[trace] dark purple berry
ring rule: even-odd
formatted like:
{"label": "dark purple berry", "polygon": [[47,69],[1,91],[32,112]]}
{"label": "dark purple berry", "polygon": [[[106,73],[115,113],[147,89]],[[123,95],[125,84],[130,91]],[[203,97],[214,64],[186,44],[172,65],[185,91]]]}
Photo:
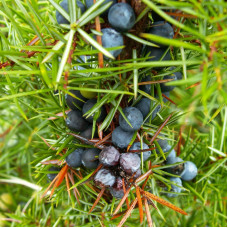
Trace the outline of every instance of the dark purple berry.
{"label": "dark purple berry", "polygon": [[141,169],[138,169],[134,176],[135,179],[141,176],[142,174]]}
{"label": "dark purple berry", "polygon": [[87,128],[89,124],[82,116],[82,112],[78,110],[73,110],[75,111],[70,111],[67,115],[67,117],[65,121],[68,128],[73,131],[78,132],[85,130]]}
{"label": "dark purple berry", "polygon": [[[80,133],[81,136],[85,138],[90,139],[92,138],[92,132],[93,126],[91,123],[85,130]],[[97,137],[98,136],[97,131],[97,129],[95,129],[94,137]]]}
{"label": "dark purple berry", "polygon": [[53,181],[54,179],[58,174],[61,169],[58,167],[53,166],[49,168],[49,171],[54,172],[56,173],[48,173],[47,176],[50,181]]}
{"label": "dark purple berry", "polygon": [[189,161],[186,161],[184,164],[184,169],[180,176],[181,176],[181,179],[185,181],[190,181],[196,177],[198,170],[196,166],[193,162]]}
{"label": "dark purple berry", "polygon": [[[113,2],[111,6],[99,16],[102,16],[103,17],[107,15],[110,9],[117,1],[118,0],[105,0],[103,4],[102,2],[102,5],[107,4],[105,3]],[[94,1],[92,0],[86,0],[86,4],[87,8],[90,8],[94,3]]]}
{"label": "dark purple berry", "polygon": [[141,126],[143,122],[143,116],[142,114],[137,108],[133,107],[127,107],[123,109],[123,112],[125,116],[132,126],[131,127],[120,113],[119,118],[119,124],[121,128],[125,131],[134,131],[138,130]]}
{"label": "dark purple berry", "polygon": [[[149,149],[149,146],[146,144],[144,142],[141,149],[141,144],[140,142],[136,142],[134,143],[133,143],[130,149],[131,150],[129,151],[134,150]],[[145,162],[150,157],[151,153],[151,151],[148,151],[144,152],[140,152],[136,153],[140,156],[141,159],[141,153],[143,153],[143,161]]]}
{"label": "dark purple berry", "polygon": [[111,194],[114,198],[119,199],[123,198],[124,194],[124,193],[123,189],[118,190],[118,189],[111,187],[109,189]]}
{"label": "dark purple berry", "polygon": [[116,146],[122,149],[125,148],[127,148],[132,139],[132,138],[134,134],[134,132],[129,132],[122,130],[123,129],[119,126],[120,127],[115,128],[113,132],[112,133],[112,143]]}
{"label": "dark purple berry", "polygon": [[101,153],[99,155],[99,159],[100,163],[106,166],[114,166],[118,164],[119,164],[120,153],[119,152],[115,147],[111,146],[107,147],[104,147],[106,148],[102,149]]}
{"label": "dark purple berry", "polygon": [[78,110],[77,106],[78,107],[82,108],[82,107],[87,100],[86,98],[81,95],[80,91],[76,90],[70,90],[69,92],[73,94],[78,98],[80,99],[77,99],[73,97],[68,94],[65,95],[65,99],[68,106],[73,110]]}
{"label": "dark purple berry", "polygon": [[100,150],[96,148],[88,148],[90,149],[85,149],[83,153],[82,154],[82,163],[86,168],[91,169],[96,169],[99,163],[99,161],[98,157],[99,157]]}
{"label": "dark purple berry", "polygon": [[100,187],[111,187],[115,184],[116,178],[112,172],[108,169],[103,168],[101,169],[95,174],[94,179],[95,184]]}
{"label": "dark purple berry", "polygon": [[[56,17],[58,24],[70,24],[70,22],[61,14],[57,11],[56,12]],[[69,14],[68,0],[63,0],[60,4],[61,7]],[[78,1],[75,1],[78,7],[79,9],[80,7],[81,13],[83,13],[85,12],[85,6],[82,2],[77,0]]]}
{"label": "dark purple berry", "polygon": [[[82,111],[83,115],[89,111],[89,110],[93,108],[93,107],[97,102],[97,100],[95,99],[91,99],[87,101],[83,106]],[[103,121],[106,116],[106,112],[104,107],[103,105],[100,109],[100,114],[98,118],[97,117],[97,122],[99,122]],[[92,115],[87,118],[86,117],[85,115],[85,117],[87,121],[91,123],[93,123],[93,118],[95,114]]]}
{"label": "dark purple berry", "polygon": [[[174,35],[174,31],[171,25],[168,23],[164,21],[159,21],[155,22],[152,26],[152,28],[150,28],[149,33],[155,35],[170,39],[172,39]],[[155,44],[159,45],[161,48],[161,46],[165,46],[166,45],[162,45],[158,43]]]}
{"label": "dark purple berry", "polygon": [[140,167],[141,160],[137,154],[135,153],[122,153],[120,157],[120,165],[123,170],[128,174],[132,174],[136,172]]}
{"label": "dark purple berry", "polygon": [[117,3],[110,8],[108,15],[108,20],[111,27],[120,32],[125,32],[129,30],[134,26],[135,20],[135,14],[133,8],[127,3]]}
{"label": "dark purple berry", "polygon": [[82,156],[83,150],[82,148],[78,148],[66,157],[66,161],[67,165],[71,167],[72,168],[77,168],[81,166],[82,162]]}

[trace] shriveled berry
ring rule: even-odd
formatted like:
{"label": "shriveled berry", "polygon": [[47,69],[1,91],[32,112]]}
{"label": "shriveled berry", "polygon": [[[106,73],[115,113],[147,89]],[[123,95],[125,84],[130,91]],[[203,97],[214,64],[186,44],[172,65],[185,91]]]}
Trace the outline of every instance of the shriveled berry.
{"label": "shriveled berry", "polygon": [[68,94],[65,95],[65,99],[68,106],[73,110],[78,110],[77,106],[81,108],[87,100],[86,98],[81,95],[80,91],[76,90],[70,90],[69,92],[73,94],[78,98],[80,99],[77,99],[73,97]]}
{"label": "shriveled berry", "polygon": [[116,146],[122,149],[127,147],[131,141],[132,138],[134,134],[134,132],[129,132],[122,130],[123,129],[119,126],[120,127],[115,128],[113,132],[112,133],[112,143]]}
{"label": "shriveled berry", "polygon": [[104,168],[101,169],[95,174],[94,179],[95,184],[100,187],[111,187],[115,184],[116,178],[114,174],[108,169]]}
{"label": "shriveled berry", "polygon": [[[146,144],[144,142],[141,149],[141,144],[140,142],[136,142],[134,143],[133,143],[130,149],[131,150],[138,150],[145,149],[149,149],[149,146]],[[143,154],[143,160],[144,162],[149,159],[150,155],[151,155],[151,151],[145,151],[147,152],[142,152]],[[141,152],[136,153],[140,156],[141,159]]]}
{"label": "shriveled berry", "polygon": [[[109,48],[122,46],[124,45],[123,36],[118,32],[111,28],[105,28],[100,31],[103,33],[102,38],[102,46],[105,48]],[[120,53],[121,53],[122,49],[117,49],[119,50],[113,50],[109,52],[114,56],[115,59]],[[107,59],[108,58],[104,56],[104,58],[105,58]]]}
{"label": "shriveled berry", "polygon": [[91,169],[96,169],[99,163],[98,157],[100,152],[100,150],[96,148],[88,148],[90,149],[85,149],[83,153],[82,154],[82,163],[86,168]]}
{"label": "shriveled berry", "polygon": [[84,120],[82,116],[82,112],[78,110],[73,110],[75,111],[70,111],[67,115],[67,117],[65,121],[68,128],[73,131],[78,132],[85,130],[88,127],[89,123],[85,120]]}
{"label": "shriveled berry", "polygon": [[115,147],[111,146],[107,147],[104,147],[106,148],[102,149],[101,153],[99,155],[99,159],[100,163],[106,166],[114,166],[118,164],[119,164],[120,153],[119,152]]}
{"label": "shriveled berry", "polygon": [[[91,99],[87,101],[83,106],[82,111],[83,115],[89,111],[89,110],[93,108],[93,107],[97,102],[97,100],[95,99]],[[103,105],[100,109],[100,114],[98,118],[97,117],[97,122],[99,122],[103,121],[106,116],[106,112],[104,107]],[[85,117],[88,122],[93,123],[93,118],[95,114],[92,115],[87,118]]]}
{"label": "shriveled berry", "polygon": [[[92,132],[93,126],[91,123],[85,130],[80,133],[81,136],[85,138],[90,139],[92,138]],[[95,129],[94,137],[97,137],[98,133],[97,135],[97,129]]]}
{"label": "shriveled berry", "polygon": [[[59,13],[61,12],[56,11],[56,17],[58,24],[70,24],[70,22],[63,16],[61,16],[63,15]],[[69,14],[68,0],[63,0],[60,4],[61,7]],[[85,12],[85,6],[81,1],[77,0],[77,1],[75,0],[75,1],[77,5],[79,9],[80,7],[81,13],[83,13]]]}
{"label": "shriveled berry", "polygon": [[125,116],[132,126],[132,127],[129,125],[122,115],[119,115],[119,123],[121,128],[125,131],[134,131],[138,130],[141,126],[143,122],[143,116],[142,114],[137,108],[133,107],[127,107],[123,109],[123,112]]}
{"label": "shriveled berry", "polygon": [[[139,101],[140,102],[136,104],[135,107],[140,110],[142,114],[144,119],[145,119],[145,117],[149,114],[150,110],[151,103],[152,101],[152,107],[154,103],[154,102],[147,98],[143,98]],[[155,109],[152,114],[152,121],[155,118],[156,114],[160,111],[161,107],[159,104]]]}
{"label": "shriveled berry", "polygon": [[123,182],[121,177],[119,176],[117,176],[116,179],[116,181],[114,185],[113,184],[113,188],[120,190],[123,189]]}
{"label": "shriveled berry", "polygon": [[190,181],[196,177],[198,170],[196,166],[193,162],[189,161],[186,161],[184,164],[184,169],[182,173],[181,174],[181,179],[185,181]]}
{"label": "shriveled berry", "polygon": [[[179,177],[182,173],[184,169],[184,164],[182,163],[181,164],[175,165],[169,168],[167,168],[167,172],[177,175],[179,175]],[[167,158],[166,165],[176,164],[174,163],[183,162],[183,160],[181,158],[177,157],[170,157],[168,160]]]}
{"label": "shriveled berry", "polygon": [[[170,181],[174,182],[174,184],[171,184],[171,192],[170,193],[166,193],[167,197],[173,198],[178,196],[178,194],[173,194],[173,193],[180,193],[182,189],[180,187],[182,187],[182,182],[181,179],[177,177],[171,177],[169,178]],[[175,186],[174,184],[176,184]],[[177,184],[178,186],[176,186]],[[180,186],[179,188],[178,186]],[[173,192],[172,194],[171,192]],[[167,190],[167,187],[166,190]]]}
{"label": "shriveled berry", "polygon": [[[102,16],[103,17],[107,15],[110,9],[117,1],[118,0],[105,0],[104,3],[101,4],[103,5],[107,3],[112,2],[112,5],[105,11],[99,16]],[[86,0],[86,4],[87,8],[90,8],[94,3],[94,1],[92,0]]]}
{"label": "shriveled berry", "polygon": [[139,156],[137,154],[133,153],[122,153],[120,157],[120,165],[123,170],[128,174],[132,174],[134,173],[140,168],[140,164],[141,160]]}
{"label": "shriveled berry", "polygon": [[110,8],[108,15],[108,20],[111,27],[120,32],[125,32],[129,30],[134,26],[135,22],[135,14],[133,8],[127,3],[117,3]]}
{"label": "shriveled berry", "polygon": [[49,171],[53,172],[57,172],[55,173],[48,173],[47,176],[50,181],[53,181],[54,179],[58,174],[58,173],[61,169],[58,167],[53,166],[49,168]]}
{"label": "shriveled berry", "polygon": [[[172,39],[174,35],[174,31],[171,25],[168,23],[164,21],[157,21],[156,23],[155,21],[149,31],[149,33],[155,35],[170,39]],[[158,43],[155,44],[159,45],[161,48],[161,46],[165,46],[166,45],[162,45]]]}
{"label": "shriveled berry", "polygon": [[78,148],[66,157],[66,161],[67,165],[71,167],[72,168],[77,168],[81,166],[82,162],[82,154],[84,150],[82,148]]}

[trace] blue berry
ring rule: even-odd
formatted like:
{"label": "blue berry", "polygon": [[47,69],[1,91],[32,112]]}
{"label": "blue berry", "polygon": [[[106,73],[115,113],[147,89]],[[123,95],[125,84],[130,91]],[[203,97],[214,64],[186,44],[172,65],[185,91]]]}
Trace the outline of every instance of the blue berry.
{"label": "blue berry", "polygon": [[[70,24],[70,22],[57,11],[56,12],[56,17],[58,24]],[[69,15],[68,0],[63,0],[60,4],[60,5]],[[81,10],[81,13],[84,13],[85,11],[85,6],[82,2],[77,0],[78,1],[75,1],[77,5]]]}
{"label": "blue berry", "polygon": [[85,149],[83,153],[82,154],[82,163],[86,168],[91,169],[96,169],[99,163],[98,157],[100,152],[100,150],[96,148],[88,148],[90,149]]}
{"label": "blue berry", "polygon": [[126,3],[117,3],[110,8],[108,15],[108,20],[111,26],[111,27],[120,32],[125,32],[129,30],[134,26],[135,20],[135,15],[134,11],[130,5]]}
{"label": "blue berry", "polygon": [[[177,177],[170,177],[169,180],[173,182],[177,185],[171,184],[171,192],[174,192],[174,193],[180,193],[182,189],[180,187],[182,187],[182,182],[181,179]],[[178,196],[178,194],[173,194],[173,193],[166,193],[167,197],[170,197],[170,198],[177,197]],[[178,186],[175,186],[178,185]],[[180,187],[177,187],[180,186]],[[167,189],[167,188],[166,188]]]}
{"label": "blue berry", "polygon": [[[154,22],[154,24],[153,24],[151,29],[150,27],[149,33],[155,35],[170,39],[172,39],[174,35],[174,31],[171,25],[168,23],[164,21],[156,21],[158,22]],[[158,43],[158,44],[160,47],[165,45],[162,45]]]}
{"label": "blue berry", "polygon": [[130,143],[133,136],[134,132],[127,132],[123,130],[122,129],[120,126],[116,128],[115,128],[113,132],[112,133],[112,143],[116,146],[122,149],[125,148],[127,148],[129,144]]}
{"label": "blue berry", "polygon": [[111,187],[115,184],[116,178],[114,174],[108,169],[104,168],[101,169],[95,174],[94,179],[95,184],[100,187]]}
{"label": "blue berry", "polygon": [[[146,54],[149,53],[150,53],[149,55],[151,58],[146,61],[160,61],[161,57],[165,54],[165,56],[163,57],[162,61],[166,61],[171,60],[171,57],[170,52],[169,50],[166,54],[164,53],[166,52],[167,48],[163,48],[149,47],[147,45],[146,50]],[[156,67],[153,69],[159,69],[163,67],[161,67]]]}
{"label": "blue berry", "polygon": [[[107,15],[110,9],[117,1],[118,0],[105,0],[105,2],[101,5],[107,4],[105,3],[113,2],[111,6],[99,16],[102,16],[103,17]],[[94,3],[94,1],[92,0],[86,0],[86,4],[87,8],[90,8]]]}
{"label": "blue berry", "polygon": [[123,112],[125,116],[128,120],[132,126],[132,128],[123,117],[120,113],[119,118],[119,124],[121,128],[125,131],[134,131],[139,130],[143,122],[143,116],[141,112],[137,108],[133,107],[127,107],[123,109]]}
{"label": "blue berry", "polygon": [[[81,136],[85,138],[90,139],[92,138],[92,134],[93,126],[91,123],[85,130],[80,133]],[[99,135],[97,133],[97,129],[95,129],[94,137],[97,137]]]}
{"label": "blue berry", "polygon": [[120,157],[120,165],[123,170],[128,174],[130,174],[130,175],[136,172],[137,172],[140,167],[141,160],[139,156],[135,153],[122,153]]}
{"label": "blue berry", "polygon": [[[147,98],[142,98],[139,103],[136,104],[135,107],[140,110],[142,114],[144,119],[145,119],[145,117],[149,114],[150,110],[150,106],[152,101],[154,104],[154,102]],[[152,121],[155,118],[156,114],[160,111],[161,107],[159,104],[155,109],[152,114]]]}
{"label": "blue berry", "polygon": [[[167,168],[167,172],[177,175],[179,175],[179,177],[182,173],[184,169],[184,164],[182,163],[182,164],[171,166],[173,167]],[[171,157],[167,159],[166,164],[167,165],[176,164],[174,163],[183,162],[183,160],[181,158],[177,157]]]}
{"label": "blue berry", "polygon": [[99,159],[100,163],[104,165],[105,166],[114,166],[118,164],[119,164],[120,153],[119,152],[115,147],[111,146],[107,147],[104,147],[106,148],[102,149],[101,153],[99,155]]}
{"label": "blue berry", "polygon": [[[140,142],[137,142],[133,143],[130,149],[130,151],[133,150],[141,150],[141,144]],[[150,155],[151,155],[151,151],[145,151],[147,152],[142,152],[143,154],[143,160],[144,162],[149,159]],[[147,144],[143,143],[143,145],[142,149],[149,149],[149,146]],[[141,159],[141,152],[136,153],[140,156]]]}
{"label": "blue berry", "polygon": [[85,130],[88,127],[89,123],[85,120],[84,120],[82,116],[82,112],[78,110],[73,110],[75,111],[70,111],[67,115],[67,117],[65,121],[68,128],[73,131],[78,132]]}
{"label": "blue berry", "polygon": [[[167,148],[168,144],[167,140],[165,139],[158,139],[156,140],[157,142],[160,146],[163,151]],[[159,154],[160,153],[158,149],[159,148],[156,148],[156,152]]]}
{"label": "blue berry", "polygon": [[65,99],[68,106],[73,110],[78,110],[77,106],[81,108],[83,105],[87,100],[86,98],[81,95],[80,91],[76,90],[72,90],[68,91],[70,92],[75,95],[75,96],[79,98],[80,99],[77,99],[73,97],[68,94],[65,95]]}
{"label": "blue berry", "polygon": [[185,181],[190,181],[196,177],[198,170],[196,166],[193,162],[189,161],[186,161],[184,164],[184,169],[182,173],[181,174],[181,179]]}
{"label": "blue berry", "polygon": [[[87,56],[83,55],[81,56],[77,59],[78,64],[79,63],[86,63],[90,58],[91,60],[91,56]],[[74,70],[84,70],[87,69],[83,66],[74,66]]]}
{"label": "blue berry", "polygon": [[78,148],[66,157],[66,161],[67,165],[71,167],[72,168],[77,168],[81,166],[82,162],[82,157],[83,149],[79,148]]}
{"label": "blue berry", "polygon": [[119,190],[115,188],[111,187],[110,186],[109,190],[111,194],[114,198],[119,199],[123,198],[124,194],[124,193],[123,189],[119,189]]}
{"label": "blue berry", "polygon": [[[100,31],[103,33],[102,38],[102,46],[105,48],[110,48],[114,47],[123,46],[124,42],[123,40],[123,36],[119,33],[113,29],[111,28],[105,28]],[[119,50],[113,50],[109,52],[116,58],[120,53],[121,53],[122,49],[117,49]],[[108,58],[106,57],[105,57],[106,59]]]}
{"label": "blue berry", "polygon": [[53,181],[54,179],[58,174],[58,173],[61,169],[58,167],[53,166],[49,168],[49,171],[53,172],[56,171],[56,173],[48,173],[47,176],[50,181]]}
{"label": "blue berry", "polygon": [[176,157],[176,152],[173,148],[171,151],[170,153],[170,149],[172,148],[170,145],[166,145],[168,146],[162,151],[165,153],[169,152],[169,153],[166,158],[169,159],[172,157]]}
{"label": "blue berry", "polygon": [[[150,95],[151,93],[151,84],[147,84],[143,85],[141,85],[140,84],[139,89],[145,92]],[[151,76],[149,75],[147,76],[143,78],[142,78],[141,82],[147,82],[152,81]]]}
{"label": "blue berry", "polygon": [[[87,101],[83,106],[82,111],[83,115],[91,109],[93,108],[93,107],[97,102],[97,100],[95,99],[91,99]],[[106,116],[106,112],[104,107],[103,105],[100,109],[100,114],[98,118],[97,117],[97,122],[99,122],[103,121]],[[93,118],[95,114],[92,115],[87,118],[85,117],[88,122],[93,123]]]}
{"label": "blue berry", "polygon": [[[168,92],[172,91],[175,87],[176,86],[169,86],[165,84],[167,83],[161,83],[160,85],[162,93],[163,92]],[[170,75],[168,75],[163,77],[164,80],[168,79],[172,79],[172,81],[176,81],[177,79],[176,75],[174,74]]]}

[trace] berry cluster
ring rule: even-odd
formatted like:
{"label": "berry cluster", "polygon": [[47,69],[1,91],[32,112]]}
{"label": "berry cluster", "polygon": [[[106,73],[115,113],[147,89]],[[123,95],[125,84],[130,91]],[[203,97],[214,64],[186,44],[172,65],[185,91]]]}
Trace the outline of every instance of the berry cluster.
{"label": "berry cluster", "polygon": [[[123,108],[118,120],[119,126],[115,126],[115,129],[111,133],[111,141],[112,145],[95,148],[83,149],[79,148],[67,156],[65,160],[68,166],[74,169],[78,168],[82,165],[89,169],[96,169],[100,163],[103,167],[98,170],[94,176],[94,183],[101,188],[106,187],[108,188],[113,197],[120,198],[124,196],[124,187],[128,188],[129,184],[128,180],[135,179],[141,175],[141,171],[140,166],[142,157],[144,163],[151,157],[151,150],[145,142],[132,141],[134,135],[149,118],[153,120],[161,108],[161,105],[156,106],[152,113],[150,113],[151,107],[155,105],[149,98],[142,98],[136,105]],[[85,114],[94,107],[97,102],[96,98],[96,93],[82,92],[70,89],[70,93],[74,96],[66,95],[66,103],[71,109],[66,118],[66,124],[69,129],[80,134],[84,138],[91,139],[93,126],[94,121],[101,122],[106,118],[106,110],[104,106],[100,107],[99,112],[84,119]],[[102,46],[106,48],[122,46],[124,42],[122,33],[126,32],[133,28],[136,19],[134,9],[127,3],[117,3],[117,1],[107,0],[103,3],[112,2],[111,7],[100,16],[107,17],[110,27],[101,29],[102,34]],[[193,179],[197,174],[197,168],[194,163],[189,161],[179,164],[174,164],[178,162],[184,162],[181,158],[177,157],[175,150],[171,150],[171,146],[164,140],[159,139],[157,141],[163,151],[166,155],[166,165],[171,165],[165,171],[180,176],[180,178],[176,177],[169,178],[172,183],[171,188],[171,193],[167,193],[167,197],[172,197],[181,192],[182,180],[188,181]],[[171,57],[168,46],[157,44],[160,47],[144,46],[141,54],[149,58],[147,61],[171,60]],[[174,37],[174,31],[172,27],[169,23],[162,21],[155,21],[149,30],[148,33],[171,39]],[[160,85],[161,91],[166,97],[169,97],[169,93],[175,88],[166,84],[167,79],[176,80],[180,80],[182,76],[181,72],[176,72],[176,68],[172,67],[168,70],[175,72],[170,75],[165,75]],[[144,76],[140,82],[145,82],[138,88],[150,95],[158,97],[158,90],[153,95],[151,83],[149,83],[152,79],[150,74]],[[86,0],[86,6],[79,1],[76,2],[82,13],[88,8],[93,5],[93,0]],[[58,24],[70,24],[59,12],[55,12]],[[69,12],[67,0],[63,0],[60,4],[62,8]],[[116,58],[120,54],[122,50],[113,50],[109,52]],[[82,64],[87,59],[91,59],[92,57],[81,56]],[[48,179],[53,180],[56,174],[48,174]],[[156,67],[153,76],[156,76],[161,68]],[[59,171],[55,167],[49,171]],[[155,152],[159,153],[158,148]],[[164,97],[164,102],[167,101]],[[143,153],[141,158],[141,152]]]}

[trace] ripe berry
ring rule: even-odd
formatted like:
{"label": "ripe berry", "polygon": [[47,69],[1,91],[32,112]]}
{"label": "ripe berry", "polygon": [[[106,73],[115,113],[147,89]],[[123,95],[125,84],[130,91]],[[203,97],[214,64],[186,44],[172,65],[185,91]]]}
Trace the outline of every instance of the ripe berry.
{"label": "ripe berry", "polygon": [[[90,139],[92,138],[92,132],[93,126],[91,123],[85,130],[80,133],[81,136],[85,138]],[[94,137],[97,137],[97,129],[95,129]]]}
{"label": "ripe berry", "polygon": [[122,129],[120,126],[116,128],[115,128],[113,132],[112,133],[112,143],[116,146],[122,149],[127,147],[131,141],[131,140],[133,136],[134,132],[127,132],[123,130]]}
{"label": "ripe berry", "polygon": [[80,99],[77,99],[73,97],[68,94],[65,95],[65,99],[68,106],[73,110],[78,110],[77,106],[81,108],[83,105],[87,100],[86,98],[81,95],[80,91],[76,90],[70,90],[69,92],[73,94]]}
{"label": "ripe berry", "polygon": [[[133,143],[130,149],[131,150],[138,150],[145,149],[149,149],[149,146],[147,144],[143,143],[143,145],[141,149],[141,144],[140,142],[136,142],[134,143]],[[143,154],[143,161],[145,162],[150,156],[151,155],[151,151],[145,151],[147,152],[142,152]],[[141,152],[136,153],[138,154],[141,159]]]}
{"label": "ripe berry", "polygon": [[[93,107],[97,102],[97,100],[95,99],[91,99],[87,101],[83,106],[82,111],[83,115],[91,109],[93,108]],[[97,120],[97,122],[99,122],[103,121],[106,116],[106,112],[104,107],[103,105],[100,109],[100,114]],[[95,114],[92,115],[87,118],[85,117],[88,122],[93,123],[93,118]]]}
{"label": "ripe berry", "polygon": [[[147,98],[142,98],[139,103],[136,104],[135,107],[140,110],[142,114],[144,119],[145,119],[145,117],[149,114],[150,110],[151,102],[153,102],[152,107],[154,103],[154,102]],[[155,109],[152,114],[152,121],[156,116],[156,114],[160,111],[161,107],[159,104]]]}
{"label": "ripe berry", "polygon": [[[172,91],[175,87],[176,86],[169,86],[165,84],[167,83],[161,83],[160,85],[162,92],[168,92]],[[170,75],[168,75],[163,77],[163,80],[170,79],[172,79],[172,81],[176,81],[177,79],[176,75],[174,74]]]}
{"label": "ripe berry", "polygon": [[[168,145],[168,143],[166,139],[157,139],[157,142],[160,146],[163,151],[165,150]],[[159,148],[156,148],[156,152],[159,154],[160,153],[158,149]]]}
{"label": "ripe berry", "polygon": [[54,179],[58,174],[58,173],[61,169],[58,167],[53,166],[49,168],[49,171],[54,172],[52,171],[56,171],[56,173],[48,173],[47,176],[50,181],[53,181]]}
{"label": "ripe berry", "polygon": [[118,164],[119,164],[120,153],[119,152],[115,147],[111,146],[107,147],[104,147],[106,148],[102,149],[101,153],[99,155],[99,159],[100,163],[106,166],[114,166]]}
{"label": "ripe berry", "polygon": [[123,189],[118,190],[118,189],[111,187],[110,186],[109,190],[111,194],[114,198],[119,199],[123,198],[124,194],[124,193]]}
{"label": "ripe berry", "polygon": [[78,148],[66,157],[66,161],[67,165],[71,167],[72,168],[77,168],[81,166],[82,162],[82,154],[84,150],[80,148]]}
{"label": "ripe berry", "polygon": [[164,153],[168,153],[169,151],[169,154],[165,157],[168,159],[170,159],[172,157],[176,157],[176,152],[173,148],[170,153],[171,146],[170,145],[166,145],[168,146],[163,150]]}
{"label": "ripe berry", "polygon": [[112,187],[114,184],[116,180],[116,178],[112,172],[109,169],[103,168],[101,169],[95,174],[94,179],[95,184],[100,187]]}
{"label": "ripe berry", "polygon": [[[123,40],[123,36],[119,33],[113,29],[111,28],[105,28],[100,31],[103,33],[102,38],[102,46],[105,48],[109,48],[114,47],[123,46],[124,42]],[[113,50],[109,52],[116,58],[120,53],[121,53],[122,49],[117,49],[119,50]],[[105,58],[107,58],[106,56]]]}
{"label": "ripe berry", "polygon": [[[57,11],[56,12],[56,17],[58,24],[70,24],[70,22]],[[60,5],[69,15],[68,0],[63,0],[60,4]],[[77,5],[81,10],[81,13],[84,13],[85,11],[85,6],[82,2],[77,0],[78,1],[75,1]]]}
{"label": "ripe berry", "polygon": [[[91,56],[81,55],[81,57],[80,55],[76,61],[78,63],[86,63],[90,58],[91,60]],[[84,70],[87,69],[83,66],[77,66],[77,65],[72,68],[75,70]]]}
{"label": "ripe berry", "polygon": [[186,161],[184,164],[184,169],[182,173],[181,174],[181,179],[185,181],[190,181],[196,177],[198,170],[196,166],[193,162],[189,161]]}
{"label": "ripe berry", "polygon": [[90,149],[85,149],[83,153],[82,154],[82,163],[86,168],[91,169],[96,169],[99,163],[98,157],[100,152],[100,150],[96,148],[88,148]]}
{"label": "ripe berry", "polygon": [[[101,5],[107,4],[105,3],[113,2],[111,6],[105,11],[99,16],[103,16],[102,17],[107,15],[110,9],[117,1],[118,0],[105,0],[103,4]],[[86,4],[87,8],[90,8],[94,3],[94,1],[92,0],[86,0]]]}
{"label": "ripe berry", "polygon": [[[180,193],[182,189],[180,187],[182,187],[182,182],[181,179],[177,177],[170,177],[169,180],[175,183],[176,185],[173,184],[171,184],[171,192],[174,192],[174,193]],[[170,198],[177,197],[178,196],[178,194],[173,194],[173,193],[166,193],[167,197],[170,197]],[[176,186],[177,184],[178,186]],[[180,186],[180,187],[177,187]],[[166,188],[167,191],[167,188]]]}
{"label": "ripe berry", "polygon": [[138,130],[141,126],[143,122],[143,116],[142,114],[137,108],[133,107],[127,107],[123,109],[123,112],[125,116],[128,120],[132,126],[132,128],[123,117],[122,115],[119,115],[119,124],[121,128],[125,131],[133,131]]}
{"label": "ripe berry", "polygon": [[126,3],[117,3],[110,8],[108,15],[108,20],[111,26],[116,30],[120,32],[125,32],[129,30],[134,26],[135,20],[135,15],[134,11],[130,5]]}
{"label": "ripe berry", "polygon": [[[140,84],[139,89],[149,94],[151,94],[151,84],[146,84],[145,85],[141,85]],[[142,78],[141,82],[147,82],[152,81],[151,76],[149,75],[147,76]]]}
{"label": "ripe berry", "polygon": [[[146,50],[146,54],[149,53],[150,53],[149,55],[151,58],[146,61],[160,61],[161,57],[165,54],[165,56],[163,57],[162,61],[172,60],[171,59],[170,51],[169,50],[166,54],[164,53],[166,52],[167,48],[165,47],[166,48],[161,48],[151,47],[147,46],[145,52]],[[157,68],[153,68],[155,69],[159,69],[162,67],[155,67]]]}
{"label": "ripe berry", "polygon": [[[153,24],[151,29],[150,27],[149,33],[152,34],[166,38],[171,39],[172,39],[174,35],[174,31],[171,25],[168,23],[164,21],[156,21],[158,22],[154,22],[154,24]],[[157,45],[161,46],[165,46],[158,43]]]}
{"label": "ripe berry", "polygon": [[[184,169],[184,164],[182,163],[182,164],[171,166],[173,167],[167,168],[167,172],[177,175],[179,175],[179,177],[182,173]],[[183,162],[183,160],[181,158],[177,157],[170,157],[168,160],[167,158],[166,165],[169,165],[174,164],[178,162]]]}
{"label": "ripe berry", "polygon": [[88,127],[89,123],[85,120],[84,120],[82,116],[82,112],[78,110],[73,110],[75,111],[70,111],[67,115],[67,117],[65,121],[68,128],[73,131],[78,132],[85,130]]}
{"label": "ripe berry", "polygon": [[133,153],[122,153],[120,157],[120,165],[123,170],[128,174],[130,174],[130,175],[134,173],[140,168],[140,164],[141,160],[139,156],[137,154]]}
{"label": "ripe berry", "polygon": [[135,174],[134,177],[135,179],[142,175],[141,169],[139,168]]}

